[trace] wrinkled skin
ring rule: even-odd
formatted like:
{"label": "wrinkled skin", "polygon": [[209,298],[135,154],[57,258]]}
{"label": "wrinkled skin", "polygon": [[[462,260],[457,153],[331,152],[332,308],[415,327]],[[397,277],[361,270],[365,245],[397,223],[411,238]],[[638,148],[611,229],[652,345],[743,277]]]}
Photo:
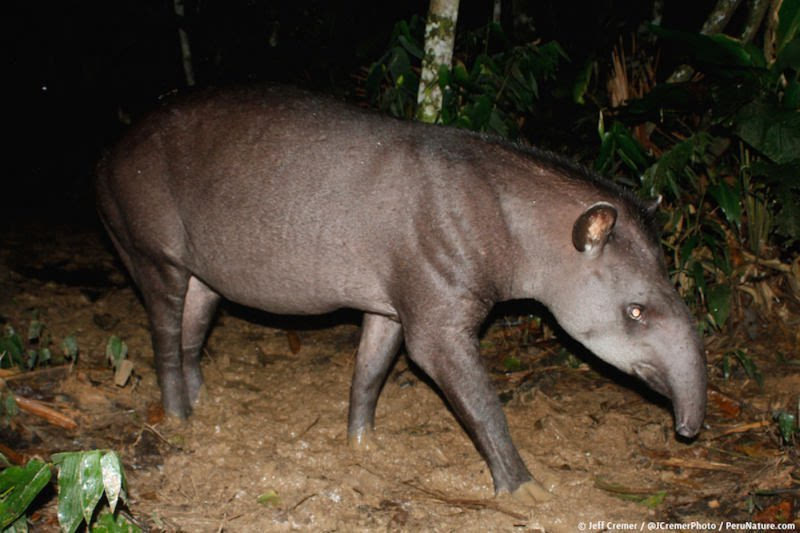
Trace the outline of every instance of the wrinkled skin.
{"label": "wrinkled skin", "polygon": [[458,130],[397,121],[294,90],[271,87],[210,92],[169,104],[136,126],[98,166],[98,209],[112,240],[141,293],[150,321],[164,410],[184,419],[201,392],[200,351],[219,297],[276,313],[313,314],[350,306],[365,312],[351,391],[348,433],[354,447],[369,448],[377,397],[395,355],[404,342],[410,357],[436,382],[489,465],[496,489],[530,501],[547,499],[549,493],[531,477],[512,442],[503,412],[478,355],[477,330],[495,302],[530,297],[546,304],[564,329],[605,361],[639,377],[673,401],[677,433],[691,438],[701,427],[705,409],[705,360],[689,314],[667,279],[658,243],[649,228],[647,208],[614,186],[554,156]]}

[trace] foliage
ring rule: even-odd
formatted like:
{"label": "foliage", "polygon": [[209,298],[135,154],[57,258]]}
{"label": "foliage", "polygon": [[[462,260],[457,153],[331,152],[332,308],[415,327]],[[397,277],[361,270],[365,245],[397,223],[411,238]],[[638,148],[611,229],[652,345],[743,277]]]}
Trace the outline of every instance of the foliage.
{"label": "foliage", "polygon": [[[51,468],[58,468],[58,519],[62,532],[72,533],[85,521],[87,525],[94,524],[91,531],[118,532],[135,532],[141,530],[116,511],[119,500],[127,501],[125,477],[121,462],[115,451],[92,451],[59,453],[52,456],[52,465],[33,458],[23,467],[9,467],[0,472],[0,531],[27,531],[25,511],[51,479]],[[107,507],[93,521],[99,502],[105,496]]]}
{"label": "foliage", "polygon": [[[683,52],[683,58],[702,74],[689,82],[656,86],[649,93],[608,114],[613,115],[612,127],[606,130],[602,114],[599,130],[602,145],[595,165],[600,171],[619,174],[622,181],[637,186],[643,196],[662,196],[666,199],[665,244],[671,253],[673,275],[686,299],[706,319],[705,327],[723,327],[736,304],[740,289],[757,277],[756,259],[776,255],[776,244],[789,251],[800,245],[800,91],[800,43],[796,23],[780,25],[775,60],[771,62],[759,48],[722,35],[707,36],[651,27],[664,45]],[[786,1],[779,16],[800,21],[800,1]]]}
{"label": "foliage", "polygon": [[31,370],[37,367],[55,364],[62,364],[67,360],[73,361],[77,358],[79,350],[75,336],[71,335],[62,340],[61,350],[54,353],[51,349],[52,341],[45,325],[38,317],[38,313],[34,312],[28,326],[26,335],[22,337],[12,325],[6,325],[5,331],[0,336],[0,368],[9,368],[16,366],[24,370]]}
{"label": "foliage", "polygon": [[[471,43],[465,54],[457,54],[452,68],[442,68],[439,73],[439,82],[443,92],[443,103],[439,122],[478,131],[487,131],[509,138],[517,138],[526,119],[533,111],[540,94],[540,82],[554,80],[560,62],[569,58],[558,43],[553,41],[540,45],[530,43],[514,46],[509,44],[499,24],[490,23],[487,27],[471,33],[465,39]],[[417,63],[422,57],[423,24],[416,15],[408,22],[402,21],[396,24],[388,51],[371,66],[366,83],[367,94],[380,108],[395,116],[409,119],[414,116],[419,79]],[[499,52],[489,53],[490,43],[499,42],[505,45]]]}
{"label": "foliage", "polygon": [[[644,197],[663,197],[660,223],[674,281],[707,330],[723,328],[749,294],[762,305],[769,300],[768,291],[758,297],[757,280],[764,278],[759,260],[776,258],[780,248],[788,252],[800,250],[800,37],[800,0],[783,1],[773,45],[774,56],[766,56],[762,49],[726,36],[682,32],[654,26],[649,28],[659,45],[677,54],[699,73],[689,82],[656,84],[656,66],[650,65],[640,83],[629,83],[624,96],[639,95],[620,107],[600,110],[598,128],[600,143],[594,168],[637,191]],[[527,121],[536,115],[543,83],[553,83],[564,97],[564,80],[558,80],[559,66],[568,57],[556,42],[514,45],[496,23],[460,36],[453,67],[438,73],[444,96],[440,122],[517,139]],[[396,24],[389,49],[369,70],[366,86],[368,96],[381,108],[398,117],[413,118],[418,80],[416,65],[422,56],[423,23],[417,17]],[[602,95],[592,94],[590,80],[597,70],[597,61],[587,61],[572,86],[571,97],[588,111],[602,102]],[[657,54],[651,49],[649,56],[627,59],[640,66]]]}
{"label": "foliage", "polygon": [[115,370],[119,369],[126,358],[128,353],[128,345],[116,335],[112,335],[109,339],[106,346],[106,357],[108,361]]}
{"label": "foliage", "polygon": [[775,421],[777,422],[780,435],[784,444],[790,444],[794,442],[798,435],[800,435],[800,427],[798,424],[798,420],[797,415],[784,411],[779,411],[774,416]]}

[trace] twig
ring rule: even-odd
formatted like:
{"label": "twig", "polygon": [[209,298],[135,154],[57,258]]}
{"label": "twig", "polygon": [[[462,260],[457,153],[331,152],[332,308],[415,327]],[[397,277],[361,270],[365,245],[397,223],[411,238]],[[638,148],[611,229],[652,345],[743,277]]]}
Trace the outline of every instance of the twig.
{"label": "twig", "polygon": [[715,439],[727,435],[746,432],[751,430],[758,429],[769,426],[772,422],[765,420],[763,421],[755,422],[744,424],[729,428],[717,435],[711,438]]}
{"label": "twig", "polygon": [[301,432],[298,435],[294,440],[295,442],[299,440],[311,429],[319,422],[320,418],[319,414],[313,422],[309,425]]}
{"label": "twig", "polygon": [[719,471],[723,471],[740,474],[746,473],[743,469],[734,466],[729,464],[703,460],[701,459],[687,459],[675,457],[664,459],[656,461],[666,466],[704,470]]}
{"label": "twig", "polygon": [[178,450],[182,450],[182,448],[172,443],[167,439],[156,429],[152,425],[145,423],[144,428],[148,430],[152,433],[163,442],[172,448]]}
{"label": "twig", "polygon": [[308,500],[318,495],[316,494],[318,493],[313,493],[306,496],[301,499],[295,504],[287,510],[287,512],[291,512],[293,511]]}

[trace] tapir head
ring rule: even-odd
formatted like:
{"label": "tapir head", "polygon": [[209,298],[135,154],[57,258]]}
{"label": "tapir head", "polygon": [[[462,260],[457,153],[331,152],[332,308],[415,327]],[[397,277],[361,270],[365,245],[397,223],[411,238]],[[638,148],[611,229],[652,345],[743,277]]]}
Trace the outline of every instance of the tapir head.
{"label": "tapir head", "polygon": [[701,344],[688,310],[668,280],[660,246],[647,232],[641,219],[644,213],[630,213],[639,207],[621,203],[617,207],[607,202],[598,202],[588,207],[572,223],[571,242],[561,242],[558,251],[569,256],[563,271],[559,273],[560,283],[565,283],[557,293],[553,292],[546,303],[564,329],[602,359],[627,373],[637,376],[658,392],[673,400],[676,433],[690,438],[699,431],[704,418],[706,402],[706,368]]}

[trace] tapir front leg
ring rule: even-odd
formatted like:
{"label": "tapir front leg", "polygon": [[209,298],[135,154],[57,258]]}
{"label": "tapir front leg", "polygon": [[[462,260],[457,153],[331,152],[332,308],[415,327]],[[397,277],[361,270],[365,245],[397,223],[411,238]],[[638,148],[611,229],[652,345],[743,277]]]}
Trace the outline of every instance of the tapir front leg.
{"label": "tapir front leg", "polygon": [[415,326],[410,324],[405,327],[407,348],[410,356],[440,387],[451,407],[472,438],[476,446],[489,465],[493,479],[496,493],[510,492],[515,496],[528,501],[541,501],[551,498],[550,493],[531,476],[513,443],[501,405],[479,358],[476,332],[457,325],[441,328],[430,326],[443,321],[427,317]]}
{"label": "tapir front leg", "polygon": [[397,321],[381,315],[365,313],[362,326],[361,338],[357,353],[353,378],[351,387],[348,432],[348,439],[352,447],[363,449],[370,448],[370,435],[374,425],[374,416],[377,399],[389,368],[402,343],[402,326]]}

